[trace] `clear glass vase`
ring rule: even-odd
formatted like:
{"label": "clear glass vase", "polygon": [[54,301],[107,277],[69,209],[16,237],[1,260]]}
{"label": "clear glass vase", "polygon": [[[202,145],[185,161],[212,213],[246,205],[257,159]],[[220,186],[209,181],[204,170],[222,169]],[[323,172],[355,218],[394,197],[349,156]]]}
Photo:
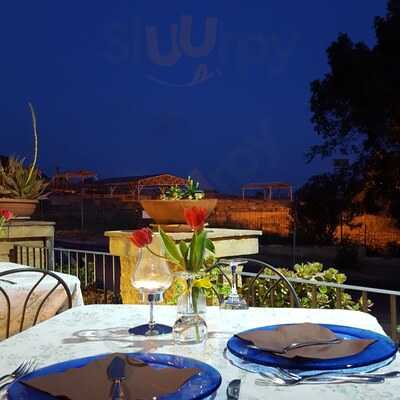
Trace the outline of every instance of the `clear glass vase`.
{"label": "clear glass vase", "polygon": [[193,288],[193,283],[196,277],[194,274],[186,272],[182,273],[179,273],[179,277],[186,279],[186,291],[183,302],[179,305],[178,312],[178,318],[173,327],[173,334],[175,343],[180,344],[196,344],[204,342],[207,338],[208,331],[206,322],[199,313],[199,293],[202,291],[195,288]]}
{"label": "clear glass vase", "polygon": [[[187,313],[187,305],[189,300],[188,297],[188,292],[185,291],[185,292],[180,295],[177,301],[177,312],[178,316],[180,316],[186,313]],[[197,313],[203,315],[206,313],[207,307],[206,297],[203,290],[200,289],[197,295]]]}

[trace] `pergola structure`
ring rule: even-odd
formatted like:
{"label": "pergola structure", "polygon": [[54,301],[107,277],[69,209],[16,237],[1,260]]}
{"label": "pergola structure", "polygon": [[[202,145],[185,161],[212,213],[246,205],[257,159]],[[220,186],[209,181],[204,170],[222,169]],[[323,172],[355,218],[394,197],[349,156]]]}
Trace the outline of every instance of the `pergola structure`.
{"label": "pergola structure", "polygon": [[96,182],[95,187],[100,190],[106,190],[112,197],[117,190],[127,193],[131,193],[135,198],[139,200],[142,192],[145,189],[157,189],[162,193],[171,186],[175,185],[182,186],[186,184],[186,179],[176,176],[168,174],[159,174],[155,175],[136,176],[105,179]]}
{"label": "pergola structure", "polygon": [[264,200],[273,200],[273,190],[283,190],[287,191],[288,195],[288,199],[293,200],[293,188],[291,184],[280,182],[274,182],[272,183],[250,183],[242,186],[242,198],[245,199],[246,192],[252,190],[262,190],[264,195]]}
{"label": "pergola structure", "polygon": [[93,180],[97,179],[97,174],[94,172],[86,170],[79,170],[75,171],[71,171],[59,172],[51,178],[51,187],[52,191],[67,191],[76,189],[77,187],[81,188],[89,180]]}

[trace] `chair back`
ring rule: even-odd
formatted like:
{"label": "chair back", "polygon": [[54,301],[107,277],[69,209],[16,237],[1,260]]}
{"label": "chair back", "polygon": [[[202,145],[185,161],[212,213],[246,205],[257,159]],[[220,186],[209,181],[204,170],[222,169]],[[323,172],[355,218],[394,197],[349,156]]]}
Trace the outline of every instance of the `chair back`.
{"label": "chair back", "polygon": [[274,306],[274,291],[280,288],[284,288],[283,293],[288,295],[284,303],[296,308],[301,308],[301,303],[295,289],[288,279],[276,268],[269,264],[259,260],[251,258],[239,257],[241,258],[223,259],[218,260],[217,264],[211,267],[209,271],[217,267],[223,276],[232,288],[233,283],[238,284],[238,281],[233,282],[224,271],[224,267],[234,264],[236,268],[245,266],[250,273],[247,277],[243,268],[242,273],[236,272],[236,279],[241,275],[242,286],[240,290],[241,294],[245,299],[248,305],[252,306],[256,306],[256,294],[257,290],[256,283],[260,284],[261,277],[263,280],[263,293],[260,303],[264,304],[268,297],[271,299],[271,306]]}
{"label": "chair back", "polygon": [[23,330],[27,314],[27,310],[30,300],[34,305],[35,302],[33,298],[38,287],[48,277],[55,279],[55,284],[43,293],[41,295],[39,299],[40,301],[36,308],[33,312],[34,316],[31,326],[34,326],[38,322],[39,316],[46,302],[55,292],[57,288],[62,287],[66,296],[66,305],[67,309],[72,308],[72,296],[68,286],[64,280],[57,274],[51,271],[35,268],[17,268],[1,272],[0,273],[0,300],[2,296],[5,300],[6,308],[6,327],[5,336],[7,339],[10,335],[11,321],[11,315],[13,299],[7,292],[6,287],[13,288],[14,284],[19,284],[12,281],[13,276],[29,273],[38,274],[38,280],[32,283],[32,287],[30,287],[23,302],[21,313],[21,317],[19,325],[19,333]]}

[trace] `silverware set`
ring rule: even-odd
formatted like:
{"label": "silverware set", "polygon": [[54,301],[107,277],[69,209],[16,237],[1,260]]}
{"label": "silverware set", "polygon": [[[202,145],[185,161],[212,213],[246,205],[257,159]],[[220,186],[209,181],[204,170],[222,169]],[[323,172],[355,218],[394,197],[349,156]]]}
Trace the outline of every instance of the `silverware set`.
{"label": "silverware set", "polygon": [[9,374],[4,375],[0,377],[0,391],[12,383],[17,379],[22,377],[34,371],[35,368],[37,363],[33,360],[29,360],[27,361],[23,361],[14,371]]}
{"label": "silverware set", "polygon": [[345,374],[330,372],[324,372],[317,375],[309,376],[300,376],[288,370],[277,368],[270,368],[269,372],[263,372],[259,374],[264,378],[262,379],[256,379],[254,384],[261,386],[269,386],[273,385],[282,386],[289,386],[303,384],[338,384],[345,383],[370,384],[383,383],[387,379],[400,377],[400,371],[393,371],[385,373],[353,373]]}

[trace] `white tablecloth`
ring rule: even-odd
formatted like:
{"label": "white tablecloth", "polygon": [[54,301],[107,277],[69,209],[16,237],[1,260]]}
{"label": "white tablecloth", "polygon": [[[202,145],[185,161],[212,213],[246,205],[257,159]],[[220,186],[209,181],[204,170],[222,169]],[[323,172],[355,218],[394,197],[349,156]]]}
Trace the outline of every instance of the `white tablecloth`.
{"label": "white tablecloth", "polygon": [[[148,307],[139,305],[91,305],[71,309],[0,343],[0,376],[12,370],[24,360],[34,358],[39,361],[39,367],[70,359],[112,352],[154,351],[192,357],[210,364],[220,371],[223,381],[216,398],[226,400],[226,386],[233,379],[242,379],[241,399],[250,400],[258,399],[339,400],[349,399],[354,400],[400,399],[400,379],[387,380],[384,384],[368,385],[358,385],[352,384],[261,388],[253,384],[258,375],[245,372],[231,365],[223,358],[222,353],[231,335],[245,329],[270,324],[304,322],[327,323],[358,327],[382,333],[384,332],[374,317],[361,312],[341,310],[323,310],[256,308],[238,311],[220,310],[216,307],[209,307],[205,316],[209,330],[209,338],[204,345],[175,345],[170,334],[150,339],[130,336],[127,331],[128,328],[147,321],[148,315]],[[176,308],[172,306],[157,306],[155,310],[156,321],[172,325],[176,316]],[[400,369],[400,361],[396,359],[392,364],[382,370]]]}
{"label": "white tablecloth", "polygon": [[[41,278],[40,274],[27,272],[0,277],[0,286],[4,289],[10,298],[11,304],[11,313],[10,336],[19,331],[24,302],[29,292],[37,281]],[[34,320],[37,310],[43,299],[47,294],[57,283],[54,278],[47,276],[37,287],[32,295],[27,307],[24,323],[24,328],[30,327]],[[39,315],[38,322],[46,320],[66,309],[67,305],[67,298],[64,289],[60,285],[51,295],[44,305]],[[83,299],[79,279],[75,276],[59,273],[58,274],[66,283],[71,293],[73,306],[79,306],[83,305]],[[6,326],[7,310],[6,301],[4,295],[0,293],[0,341],[6,337]],[[0,272],[27,267],[19,264],[0,262]],[[1,280],[1,279],[16,283],[14,284]]]}

